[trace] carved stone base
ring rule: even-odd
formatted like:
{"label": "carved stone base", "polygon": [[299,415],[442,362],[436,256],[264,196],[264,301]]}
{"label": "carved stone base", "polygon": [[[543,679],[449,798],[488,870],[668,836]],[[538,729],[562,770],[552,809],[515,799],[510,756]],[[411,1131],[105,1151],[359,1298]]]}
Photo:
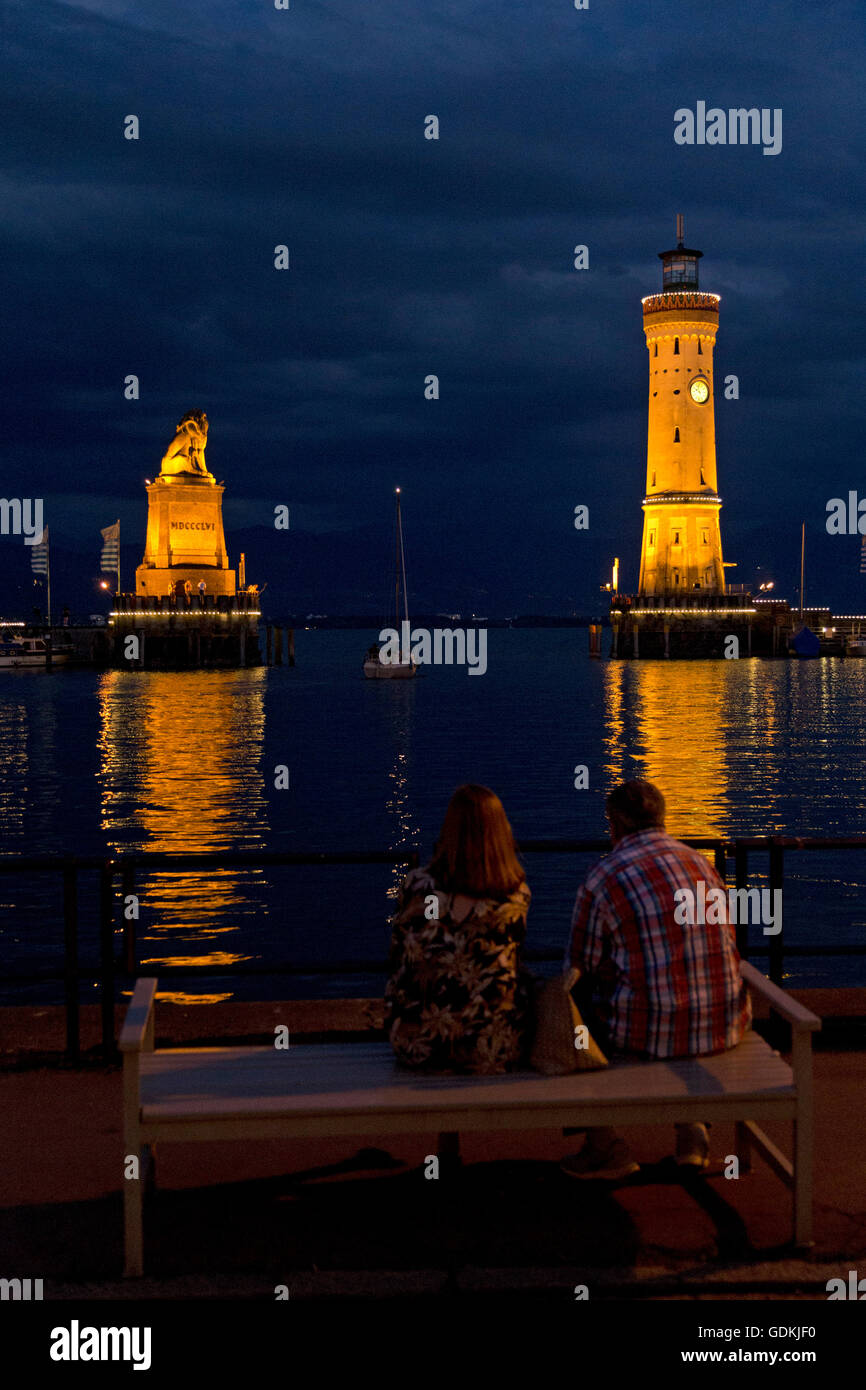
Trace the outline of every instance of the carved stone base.
{"label": "carved stone base", "polygon": [[145,552],[142,564],[136,569],[136,594],[162,598],[174,587],[189,580],[197,597],[199,581],[204,580],[208,594],[234,595],[236,591],[236,572],[229,568],[224,536],[221,506],[223,487],[215,483],[212,475],[182,474],[168,477],[161,476],[148,486],[148,520]]}
{"label": "carved stone base", "polygon": [[185,582],[189,580],[192,585],[193,596],[197,601],[199,581],[204,580],[207,595],[236,595],[236,570],[201,566],[149,567],[141,564],[136,570],[136,594],[140,596],[157,597],[167,596],[169,592],[178,593],[178,583],[182,594]]}

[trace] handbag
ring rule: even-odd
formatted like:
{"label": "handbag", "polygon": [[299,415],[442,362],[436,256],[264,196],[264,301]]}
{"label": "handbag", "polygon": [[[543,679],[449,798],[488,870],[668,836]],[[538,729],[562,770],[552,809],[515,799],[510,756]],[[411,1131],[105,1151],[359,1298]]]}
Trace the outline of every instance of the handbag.
{"label": "handbag", "polygon": [[581,973],[573,968],[552,979],[536,980],[536,1008],[535,1033],[530,1055],[530,1063],[533,1068],[546,1075],[562,1075],[577,1071],[600,1069],[608,1066],[608,1060],[589,1032],[570,993]]}

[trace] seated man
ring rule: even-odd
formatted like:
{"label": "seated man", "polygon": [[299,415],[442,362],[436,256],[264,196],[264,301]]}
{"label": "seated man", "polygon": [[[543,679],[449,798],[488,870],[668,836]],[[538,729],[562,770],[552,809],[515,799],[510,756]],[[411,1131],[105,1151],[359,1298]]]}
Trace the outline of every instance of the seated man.
{"label": "seated man", "polygon": [[[750,1025],[752,1007],[739,971],[739,958],[731,925],[678,924],[676,891],[684,888],[695,894],[702,879],[708,889],[725,887],[706,857],[669,836],[664,829],[665,800],[658,788],[645,780],[634,780],[616,787],[605,803],[614,850],[589,873],[577,896],[566,964],[582,971],[579,988],[590,1029],[608,1055],[668,1058],[706,1055],[735,1047]],[[582,1152],[563,1161],[562,1170],[570,1177],[620,1179],[639,1170],[625,1143],[610,1127],[589,1129]],[[705,1125],[677,1125],[676,1162],[702,1169],[708,1166],[709,1141]]]}

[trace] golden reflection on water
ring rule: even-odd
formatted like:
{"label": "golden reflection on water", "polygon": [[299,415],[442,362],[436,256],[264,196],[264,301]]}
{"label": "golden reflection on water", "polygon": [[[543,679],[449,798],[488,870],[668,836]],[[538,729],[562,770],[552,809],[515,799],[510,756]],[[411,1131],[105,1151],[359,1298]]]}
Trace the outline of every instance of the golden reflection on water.
{"label": "golden reflection on water", "polygon": [[[264,727],[265,668],[240,671],[150,672],[108,672],[99,681],[101,824],[112,851],[214,852],[223,849],[252,849],[265,846],[267,806],[260,764]],[[248,953],[232,952],[223,938],[239,932],[244,919],[260,918],[267,910],[262,870],[229,868],[215,871],[152,874],[135,886],[140,898],[139,959],[143,965],[175,964],[221,966],[251,958]],[[162,990],[157,997],[179,1003],[199,1003],[231,998],[231,992],[204,995]]]}
{"label": "golden reflection on water", "polygon": [[[674,834],[709,837],[729,834],[732,811],[730,745],[733,701],[740,702],[745,692],[740,672],[733,682],[728,662],[608,662],[604,669],[604,704],[605,708],[604,769],[608,791],[619,781],[639,776],[659,785],[668,803],[668,827]],[[753,669],[745,690],[756,698],[756,673]],[[737,724],[742,722],[742,707],[736,710]]]}

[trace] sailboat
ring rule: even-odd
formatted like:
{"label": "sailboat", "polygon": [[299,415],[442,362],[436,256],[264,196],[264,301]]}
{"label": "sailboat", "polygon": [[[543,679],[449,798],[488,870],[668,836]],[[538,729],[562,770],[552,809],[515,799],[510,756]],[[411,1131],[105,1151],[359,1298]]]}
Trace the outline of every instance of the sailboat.
{"label": "sailboat", "polygon": [[[399,487],[395,491],[396,510],[395,529],[395,588],[394,629],[397,634],[410,632],[405,560],[402,527],[400,492]],[[404,651],[402,642],[398,659],[394,661],[382,656],[384,649],[375,643],[368,649],[363,664],[364,677],[368,679],[404,679],[414,677],[417,673],[417,666]],[[401,616],[405,626],[401,627]]]}
{"label": "sailboat", "polygon": [[788,649],[791,656],[803,659],[816,658],[820,653],[820,638],[804,623],[805,573],[805,523],[803,523],[801,534],[801,556],[799,626],[788,639]]}

